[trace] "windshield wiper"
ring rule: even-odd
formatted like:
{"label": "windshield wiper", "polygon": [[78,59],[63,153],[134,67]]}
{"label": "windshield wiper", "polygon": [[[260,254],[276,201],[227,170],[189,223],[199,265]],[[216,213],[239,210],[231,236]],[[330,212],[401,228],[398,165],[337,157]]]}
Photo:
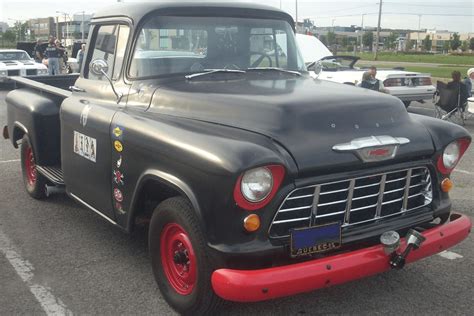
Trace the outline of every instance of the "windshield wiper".
{"label": "windshield wiper", "polygon": [[301,76],[301,73],[297,71],[288,70],[280,68],[274,67],[253,67],[251,68],[247,68],[247,71],[254,71],[252,70],[259,71],[276,71],[291,74],[298,76]]}
{"label": "windshield wiper", "polygon": [[190,75],[186,75],[185,78],[189,80],[194,78],[203,76],[211,74],[220,73],[246,73],[246,71],[234,69],[204,69],[204,72],[191,74]]}

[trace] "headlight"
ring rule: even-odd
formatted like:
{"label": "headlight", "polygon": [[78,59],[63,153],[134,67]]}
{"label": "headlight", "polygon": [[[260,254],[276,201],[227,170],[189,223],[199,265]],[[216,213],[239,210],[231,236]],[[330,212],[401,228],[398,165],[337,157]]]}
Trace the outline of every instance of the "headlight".
{"label": "headlight", "polygon": [[445,175],[449,175],[456,166],[465,152],[469,146],[471,139],[469,138],[461,138],[448,144],[445,148],[443,152],[439,157],[437,163],[437,167],[440,172]]}
{"label": "headlight", "polygon": [[249,201],[254,203],[259,202],[263,200],[268,196],[272,189],[273,185],[273,178],[272,174],[270,170],[264,167],[252,169],[244,173],[241,182],[241,191],[245,199]]}
{"label": "headlight", "polygon": [[0,76],[7,76],[7,74],[8,74],[6,70],[0,70]]}
{"label": "headlight", "polygon": [[48,74],[48,70],[46,69],[40,69],[37,71],[38,75],[41,75]]}
{"label": "headlight", "polygon": [[456,165],[460,157],[460,147],[458,141],[453,141],[455,142],[450,143],[445,149],[443,153],[443,162],[444,166],[448,169],[453,169]]}

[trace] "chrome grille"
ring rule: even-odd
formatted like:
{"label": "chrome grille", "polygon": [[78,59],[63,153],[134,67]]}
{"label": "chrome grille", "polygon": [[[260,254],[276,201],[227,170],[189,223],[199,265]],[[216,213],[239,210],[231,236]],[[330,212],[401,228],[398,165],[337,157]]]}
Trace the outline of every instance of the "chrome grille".
{"label": "chrome grille", "polygon": [[20,70],[8,70],[8,76],[19,76],[20,74]]}
{"label": "chrome grille", "polygon": [[35,69],[28,69],[27,68],[26,73],[28,76],[33,75],[37,75],[37,70]]}
{"label": "chrome grille", "polygon": [[340,181],[314,185],[296,189],[287,196],[275,216],[269,230],[269,234],[271,238],[289,237],[289,230],[296,228],[302,228],[334,222],[340,222],[345,227],[367,223],[377,220],[398,215],[415,210],[430,204],[432,200],[431,176],[427,167],[417,167],[380,174],[377,174]]}

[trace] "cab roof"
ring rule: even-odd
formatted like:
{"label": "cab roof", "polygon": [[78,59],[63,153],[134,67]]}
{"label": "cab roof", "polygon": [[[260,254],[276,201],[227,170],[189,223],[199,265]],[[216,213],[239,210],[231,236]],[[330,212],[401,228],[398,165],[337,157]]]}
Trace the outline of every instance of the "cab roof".
{"label": "cab roof", "polygon": [[182,16],[216,16],[254,18],[259,18],[280,19],[288,21],[294,29],[294,23],[293,18],[285,12],[273,7],[263,5],[248,3],[216,2],[186,1],[180,1],[166,2],[158,1],[156,2],[144,2],[122,3],[109,7],[105,10],[100,11],[95,14],[92,22],[102,19],[117,17],[123,17],[130,18],[135,25],[147,15],[151,13],[167,16],[171,16],[175,15]]}

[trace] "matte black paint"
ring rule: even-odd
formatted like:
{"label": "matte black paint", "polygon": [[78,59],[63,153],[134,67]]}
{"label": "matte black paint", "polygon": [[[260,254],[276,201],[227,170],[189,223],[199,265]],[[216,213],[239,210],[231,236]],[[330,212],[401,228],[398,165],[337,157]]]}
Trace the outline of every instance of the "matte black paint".
{"label": "matte black paint", "polygon": [[[277,209],[286,195],[298,186],[421,165],[429,165],[434,179],[434,199],[431,210],[426,209],[379,224],[369,225],[359,230],[348,230],[343,237],[349,244],[369,239],[388,229],[401,229],[424,223],[450,211],[449,195],[440,192],[438,184],[443,178],[435,169],[437,158],[448,143],[461,137],[470,137],[466,130],[456,125],[407,113],[402,103],[394,97],[344,85],[274,72],[255,72],[242,75],[225,74],[187,81],[182,76],[130,81],[122,74],[114,84],[125,96],[119,105],[108,82],[79,77],[74,85],[86,91],[62,97],[56,95],[52,86],[44,86],[27,79],[22,82],[29,88],[12,91],[7,97],[10,135],[14,135],[15,121],[26,126],[41,164],[58,164],[60,155],[67,191],[74,194],[129,232],[133,230],[134,214],[141,212],[140,191],[153,180],[188,198],[199,216],[209,246],[222,261],[222,265],[231,266],[246,260],[248,266],[256,266],[259,258],[264,265],[274,264],[274,257],[288,257],[287,240],[269,240],[267,231]],[[129,64],[131,43],[143,18],[149,13],[194,15],[243,16],[284,19],[293,25],[291,17],[284,13],[259,6],[243,4],[151,4],[126,6],[95,15],[93,28],[103,22],[130,23],[131,34],[123,69]],[[255,211],[261,218],[262,228],[254,234],[245,233],[241,222],[250,213],[237,207],[233,198],[233,190],[238,177],[246,170],[268,164],[282,164],[287,172],[280,189],[272,201],[263,209]],[[410,138],[410,143],[401,147],[395,160],[363,164],[352,153],[335,153],[331,148],[336,144],[371,135],[387,135]],[[113,200],[113,175],[119,155],[113,147],[114,137],[110,130],[116,125],[123,127],[122,141],[123,146],[121,171],[124,175],[124,184],[119,186],[123,194],[123,213],[116,210]],[[74,130],[97,139],[97,163],[91,162],[73,153],[73,134]],[[80,115],[86,105],[91,106],[86,126],[80,125]]]}

